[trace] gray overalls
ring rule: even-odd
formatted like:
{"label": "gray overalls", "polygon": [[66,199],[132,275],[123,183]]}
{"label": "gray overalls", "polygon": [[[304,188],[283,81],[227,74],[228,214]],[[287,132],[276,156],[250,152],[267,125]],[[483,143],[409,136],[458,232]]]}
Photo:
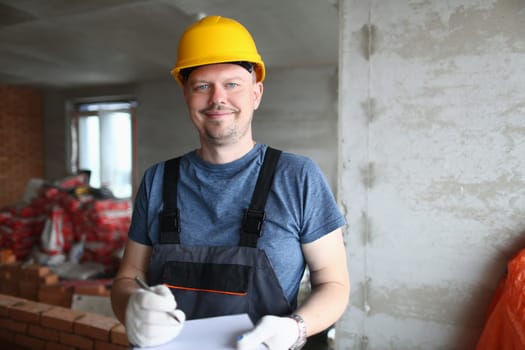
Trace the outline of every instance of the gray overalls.
{"label": "gray overalls", "polygon": [[160,216],[160,226],[159,243],[153,246],[148,275],[150,285],[164,283],[169,287],[175,296],[178,307],[185,312],[187,319],[192,319],[242,313],[247,313],[255,324],[264,315],[282,316],[292,313],[292,308],[286,298],[265,252],[257,247],[257,240],[261,236],[266,199],[272,183],[275,168],[281,152],[268,146],[249,208],[245,212],[239,246],[187,246],[180,244],[179,210],[177,206],[177,188],[180,157],[169,160],[165,165],[163,191],[164,208]]}

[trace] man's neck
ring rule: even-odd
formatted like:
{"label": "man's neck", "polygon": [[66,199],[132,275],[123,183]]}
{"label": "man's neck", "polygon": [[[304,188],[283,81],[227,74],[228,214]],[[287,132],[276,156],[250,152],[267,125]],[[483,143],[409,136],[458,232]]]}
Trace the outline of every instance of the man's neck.
{"label": "man's neck", "polygon": [[223,164],[231,162],[241,158],[242,157],[252,150],[256,143],[254,140],[250,139],[250,140],[228,145],[211,145],[207,143],[201,143],[201,147],[198,151],[199,156],[204,160],[210,163],[215,164]]}

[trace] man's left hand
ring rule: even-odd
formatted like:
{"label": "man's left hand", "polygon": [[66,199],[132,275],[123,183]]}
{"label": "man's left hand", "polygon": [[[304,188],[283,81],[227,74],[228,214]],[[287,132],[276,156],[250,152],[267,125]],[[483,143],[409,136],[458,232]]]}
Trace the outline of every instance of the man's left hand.
{"label": "man's left hand", "polygon": [[267,315],[263,317],[253,330],[243,335],[237,342],[237,350],[251,350],[264,343],[269,350],[289,350],[295,343],[299,336],[299,330],[297,322],[293,319],[288,317],[280,317]]}

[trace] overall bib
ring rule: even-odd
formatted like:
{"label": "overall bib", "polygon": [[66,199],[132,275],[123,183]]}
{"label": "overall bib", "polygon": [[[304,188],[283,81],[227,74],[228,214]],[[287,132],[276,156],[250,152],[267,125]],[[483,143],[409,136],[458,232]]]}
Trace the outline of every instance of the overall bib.
{"label": "overall bib", "polygon": [[159,243],[153,246],[148,275],[149,285],[166,284],[174,294],[178,307],[185,312],[187,319],[194,319],[243,313],[247,313],[255,324],[263,315],[274,315],[281,316],[289,314],[293,311],[291,306],[287,300],[264,250],[257,248],[257,242],[262,233],[266,200],[273,180],[274,171],[281,152],[268,147],[257,181],[250,206],[245,212],[239,246],[186,246],[180,243],[179,210],[177,206],[177,191],[180,157],[169,160],[165,165],[163,192],[164,208],[160,216],[160,226]]}

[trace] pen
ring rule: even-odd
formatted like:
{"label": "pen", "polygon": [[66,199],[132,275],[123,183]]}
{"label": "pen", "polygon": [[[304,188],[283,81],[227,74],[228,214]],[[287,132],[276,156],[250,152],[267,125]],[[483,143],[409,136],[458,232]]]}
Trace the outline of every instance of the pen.
{"label": "pen", "polygon": [[[137,276],[136,275],[135,280],[140,287],[145,290],[155,293],[150,287],[141,277]],[[178,322],[181,323],[181,322],[174,312],[168,312],[168,314]]]}

